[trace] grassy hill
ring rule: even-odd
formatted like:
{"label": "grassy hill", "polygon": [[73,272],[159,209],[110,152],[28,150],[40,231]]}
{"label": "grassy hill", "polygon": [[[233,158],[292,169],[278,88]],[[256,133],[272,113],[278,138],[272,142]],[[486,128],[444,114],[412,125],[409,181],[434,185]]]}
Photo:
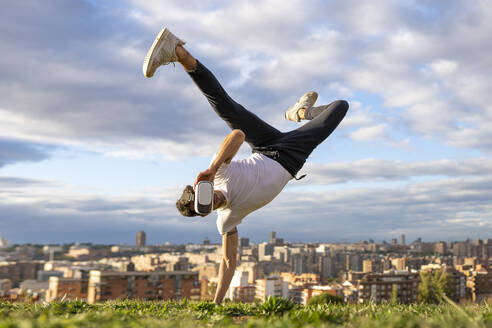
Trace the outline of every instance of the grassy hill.
{"label": "grassy hill", "polygon": [[452,304],[438,305],[393,305],[389,304],[347,305],[328,304],[309,307],[300,306],[282,299],[270,299],[264,303],[252,304],[231,303],[222,305],[216,305],[206,302],[194,303],[185,301],[181,302],[150,302],[127,300],[92,305],[79,301],[40,304],[8,303],[0,303],[0,328],[9,327],[19,327],[23,328],[34,327],[178,327],[301,327],[448,327],[492,327],[492,305],[477,305],[461,307]]}

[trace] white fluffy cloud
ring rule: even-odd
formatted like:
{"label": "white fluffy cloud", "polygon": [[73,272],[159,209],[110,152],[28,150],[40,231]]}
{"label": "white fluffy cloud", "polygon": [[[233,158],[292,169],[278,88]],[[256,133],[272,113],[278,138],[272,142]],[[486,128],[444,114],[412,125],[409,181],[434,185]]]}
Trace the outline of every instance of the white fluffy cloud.
{"label": "white fluffy cloud", "polygon": [[492,171],[492,161],[487,158],[474,158],[470,159],[457,160],[443,159],[434,161],[418,162],[410,162],[389,160],[371,159],[366,159],[349,162],[341,162],[326,164],[316,164],[308,163],[306,169],[309,173],[310,179],[304,183],[311,184],[327,184],[351,182],[370,181],[406,181],[413,178],[430,177],[473,177],[490,176]]}
{"label": "white fluffy cloud", "polygon": [[[0,62],[0,167],[16,163],[49,160],[57,147],[73,147],[123,159],[148,159],[181,160],[212,155],[228,130],[212,111],[208,103],[178,65],[160,68],[152,80],[141,77],[141,62],[157,31],[165,25],[188,42],[187,48],[213,70],[232,97],[283,131],[295,126],[283,119],[282,112],[308,90],[318,90],[320,105],[343,97],[350,102],[350,111],[336,134],[345,149],[364,148],[367,140],[382,149],[373,160],[352,154],[349,159],[325,165],[311,165],[309,179],[319,193],[303,191],[306,181],[288,191],[266,209],[252,215],[243,228],[246,233],[259,233],[253,219],[269,222],[271,229],[286,222],[286,237],[294,239],[298,231],[287,231],[301,217],[309,218],[318,228],[306,225],[302,237],[309,240],[342,235],[348,238],[381,237],[404,230],[423,235],[425,230],[442,232],[442,236],[459,236],[458,229],[471,234],[490,233],[490,207],[484,195],[490,192],[490,150],[492,146],[492,95],[491,52],[492,8],[486,1],[412,2],[368,0],[328,1],[186,1],[130,0],[126,2],[61,1],[39,2],[31,1],[3,3],[0,19],[2,58]],[[23,223],[48,219],[50,233],[64,235],[56,227],[67,222],[84,222],[86,234],[95,233],[90,224],[102,220],[108,227],[118,222],[133,228],[140,224],[156,227],[163,221],[184,236],[186,229],[177,218],[173,206],[174,192],[166,191],[160,200],[136,192],[123,199],[106,194],[95,198],[81,193],[67,194],[63,182],[49,183],[18,177],[2,177],[2,229],[10,227],[5,218],[19,217]],[[420,148],[413,140],[431,140],[437,144],[433,157],[441,160],[411,162],[400,160],[387,146],[402,145]],[[451,151],[461,155],[461,160],[445,159]],[[195,238],[201,238],[198,228],[192,228]],[[462,158],[469,153],[480,154],[475,158]],[[439,146],[449,151],[440,156]],[[326,185],[346,182],[335,187]]]}

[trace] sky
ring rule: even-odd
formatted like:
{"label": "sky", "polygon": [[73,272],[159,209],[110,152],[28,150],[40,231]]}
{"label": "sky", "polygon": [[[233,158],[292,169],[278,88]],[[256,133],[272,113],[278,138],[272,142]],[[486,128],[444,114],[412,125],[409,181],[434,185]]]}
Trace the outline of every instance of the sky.
{"label": "sky", "polygon": [[[248,237],[254,242],[266,241],[271,230],[288,241],[346,242],[364,240],[388,241],[404,233],[408,242],[420,237],[425,241],[492,238],[492,37],[492,6],[485,0],[440,1],[406,0],[291,0],[207,0],[45,1],[3,1],[0,13],[0,220],[0,235],[14,243],[60,243],[81,242],[134,244],[137,230],[145,230],[149,244],[200,242],[207,236],[212,242],[220,242],[213,213],[205,218],[183,218],[174,206],[185,185],[193,182],[198,172],[205,169],[229,131],[179,64],[160,67],[152,79],[142,77],[142,62],[157,33],[165,26],[188,43],[184,46],[215,74],[232,98],[283,132],[303,124],[284,120],[284,111],[304,93],[311,90],[319,92],[318,106],[343,98],[351,104],[347,115],[335,132],[314,151],[299,174],[308,174],[302,181],[292,180],[272,203],[246,217],[238,227],[240,237]],[[237,158],[249,157],[251,150],[243,144]]]}

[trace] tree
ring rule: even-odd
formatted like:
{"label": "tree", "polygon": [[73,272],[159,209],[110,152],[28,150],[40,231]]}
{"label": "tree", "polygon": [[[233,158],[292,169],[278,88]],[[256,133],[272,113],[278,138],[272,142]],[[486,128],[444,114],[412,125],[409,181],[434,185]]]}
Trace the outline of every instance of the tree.
{"label": "tree", "polygon": [[311,298],[307,303],[308,307],[309,306],[321,304],[326,304],[330,303],[339,304],[343,304],[344,302],[342,298],[341,297],[332,295],[328,293],[322,293]]}
{"label": "tree", "polygon": [[443,297],[444,295],[448,296],[451,292],[452,282],[452,276],[443,269],[438,270],[431,270],[421,271],[420,274],[421,281],[418,288],[418,298],[420,302],[437,304],[443,302],[444,298]]}

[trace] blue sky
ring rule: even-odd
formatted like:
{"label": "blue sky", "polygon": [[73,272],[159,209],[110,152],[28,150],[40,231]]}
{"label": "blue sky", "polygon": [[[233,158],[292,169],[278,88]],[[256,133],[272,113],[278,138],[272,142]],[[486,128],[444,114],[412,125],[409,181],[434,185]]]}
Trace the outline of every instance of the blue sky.
{"label": "blue sky", "polygon": [[[318,105],[345,98],[350,104],[349,112],[339,128],[312,154],[301,172],[309,175],[303,180],[290,182],[282,194],[269,205],[247,217],[238,228],[241,235],[256,241],[266,240],[271,229],[289,241],[326,241],[389,240],[404,232],[410,241],[422,236],[425,241],[492,237],[492,161],[491,50],[492,10],[485,1],[188,1],[68,1],[10,1],[3,4],[0,16],[0,71],[0,235],[14,242],[60,242],[133,243],[137,230],[145,229],[150,243],[201,241],[206,237],[218,242],[214,214],[204,219],[183,219],[173,205],[185,185],[193,181],[197,172],[204,170],[228,131],[179,65],[159,68],[153,79],[145,79],[141,72],[142,61],[157,32],[165,25],[187,42],[187,49],[213,71],[233,98],[283,132],[299,126],[284,120],[282,112],[308,90],[319,92]],[[250,150],[244,145],[238,156],[247,157]]]}

